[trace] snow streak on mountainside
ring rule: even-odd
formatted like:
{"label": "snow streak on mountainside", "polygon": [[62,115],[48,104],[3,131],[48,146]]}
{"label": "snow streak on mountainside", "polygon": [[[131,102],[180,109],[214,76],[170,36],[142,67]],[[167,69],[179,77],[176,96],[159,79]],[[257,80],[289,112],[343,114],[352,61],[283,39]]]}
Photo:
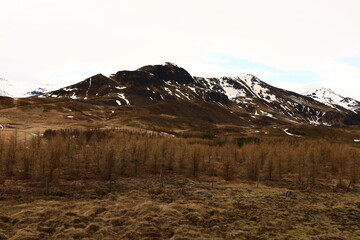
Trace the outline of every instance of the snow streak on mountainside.
{"label": "snow streak on mountainside", "polygon": [[355,112],[360,112],[360,102],[354,99],[348,97],[344,97],[336,93],[330,89],[329,88],[325,88],[317,84],[311,84],[313,85],[309,85],[297,90],[297,92],[306,96],[308,96],[316,100],[334,108],[336,108],[339,106],[352,111]]}

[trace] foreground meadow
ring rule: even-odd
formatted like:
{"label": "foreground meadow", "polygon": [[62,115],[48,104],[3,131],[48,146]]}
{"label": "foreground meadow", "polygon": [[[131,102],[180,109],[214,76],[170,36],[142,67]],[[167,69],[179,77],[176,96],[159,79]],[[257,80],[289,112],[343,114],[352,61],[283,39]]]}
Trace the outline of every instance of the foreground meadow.
{"label": "foreground meadow", "polygon": [[235,181],[229,182],[218,180],[213,182],[208,179],[193,180],[176,176],[166,176],[161,184],[157,177],[134,178],[120,178],[113,182],[109,193],[108,182],[100,181],[76,181],[64,182],[46,195],[41,194],[37,186],[29,183],[9,181],[1,186],[2,196],[0,203],[0,239],[22,240],[27,239],[161,239],[259,239],[320,239],[325,240],[360,239],[360,193],[357,189],[349,192],[341,188],[321,186],[315,189],[301,190],[295,186],[272,183],[259,184]]}

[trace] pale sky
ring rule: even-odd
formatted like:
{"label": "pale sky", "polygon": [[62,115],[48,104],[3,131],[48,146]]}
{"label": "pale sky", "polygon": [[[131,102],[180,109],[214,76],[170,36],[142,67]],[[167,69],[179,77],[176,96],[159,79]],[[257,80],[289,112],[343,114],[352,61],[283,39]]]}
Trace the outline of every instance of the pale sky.
{"label": "pale sky", "polygon": [[310,83],[317,82],[345,96],[349,96],[360,100],[360,1],[356,0],[193,0],[173,1],[169,0],[0,0],[0,76],[16,82],[37,83],[75,83],[100,72],[108,75],[121,70],[133,70],[145,65],[172,62],[186,69],[194,76],[212,77],[237,74],[245,72],[251,73],[268,83],[291,90]]}

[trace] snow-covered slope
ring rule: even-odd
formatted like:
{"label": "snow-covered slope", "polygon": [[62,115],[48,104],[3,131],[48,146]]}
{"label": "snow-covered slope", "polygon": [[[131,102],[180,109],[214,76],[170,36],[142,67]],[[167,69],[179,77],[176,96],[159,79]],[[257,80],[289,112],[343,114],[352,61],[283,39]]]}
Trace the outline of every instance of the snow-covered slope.
{"label": "snow-covered slope", "polygon": [[23,96],[34,96],[43,94],[47,92],[53,91],[62,87],[64,86],[60,84],[41,84],[37,87],[33,88],[30,88],[33,90],[28,91],[23,93]]}
{"label": "snow-covered slope", "polygon": [[4,78],[0,78],[0,96],[4,96],[20,98],[43,94],[43,93],[51,91],[58,89],[64,85],[56,84],[41,84],[37,86],[33,84],[28,84],[13,82],[9,80]]}
{"label": "snow-covered slope", "polygon": [[334,108],[338,108],[339,106],[346,109],[350,110],[354,112],[360,112],[360,102],[354,99],[348,97],[344,97],[341,95],[328,88],[323,87],[320,85],[316,84],[313,84],[305,86],[303,88],[296,90],[297,92],[301,94],[312,98],[316,100]]}
{"label": "snow-covered slope", "polygon": [[250,113],[252,118],[258,118],[264,116],[274,119],[280,119],[292,122],[306,122],[315,125],[329,125],[329,117],[324,115],[332,109],[330,108],[326,109],[322,104],[317,101],[299,94],[272,86],[262,81],[253,75],[244,73],[234,77],[226,77],[205,79],[203,78],[195,78],[196,80],[212,90],[215,90],[224,94],[229,98],[231,102],[235,102],[239,106],[246,109]]}

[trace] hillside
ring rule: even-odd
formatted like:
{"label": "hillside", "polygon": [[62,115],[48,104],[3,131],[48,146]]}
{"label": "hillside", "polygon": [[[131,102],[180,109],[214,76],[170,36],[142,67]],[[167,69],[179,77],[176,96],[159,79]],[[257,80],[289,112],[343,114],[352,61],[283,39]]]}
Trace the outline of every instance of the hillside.
{"label": "hillside", "polygon": [[[332,131],[323,128],[345,126],[349,127],[360,125],[360,115],[356,111],[318,101],[314,98],[271,86],[250,74],[244,74],[233,77],[209,78],[195,77],[182,68],[170,63],[166,63],[162,65],[150,65],[142,67],[134,71],[120,71],[110,76],[98,74],[75,84],[36,96],[15,99],[7,98],[0,99],[0,122],[6,124],[10,128],[35,132],[45,130],[49,128],[57,129],[66,127],[95,128],[104,128],[133,127],[142,129],[180,133],[209,133],[213,134],[231,132],[241,133],[247,135],[251,134],[272,135],[300,135],[317,135],[327,134]],[[315,132],[312,126],[319,127]]]}
{"label": "hillside", "polygon": [[171,63],[167,63],[163,65],[145,66],[134,71],[120,71],[108,77],[100,74],[68,87],[42,95],[42,97],[67,98],[96,102],[114,106],[122,106],[127,105],[144,107],[156,105],[162,114],[177,114],[168,109],[159,109],[168,103],[179,105],[214,105],[234,118],[247,119],[248,122],[260,124],[283,123],[303,123],[328,126],[337,124],[360,125],[360,117],[353,109],[332,105],[318,99],[305,96],[289,91],[274,87],[249,74],[245,74],[233,77],[211,78],[192,77],[186,70]]}

